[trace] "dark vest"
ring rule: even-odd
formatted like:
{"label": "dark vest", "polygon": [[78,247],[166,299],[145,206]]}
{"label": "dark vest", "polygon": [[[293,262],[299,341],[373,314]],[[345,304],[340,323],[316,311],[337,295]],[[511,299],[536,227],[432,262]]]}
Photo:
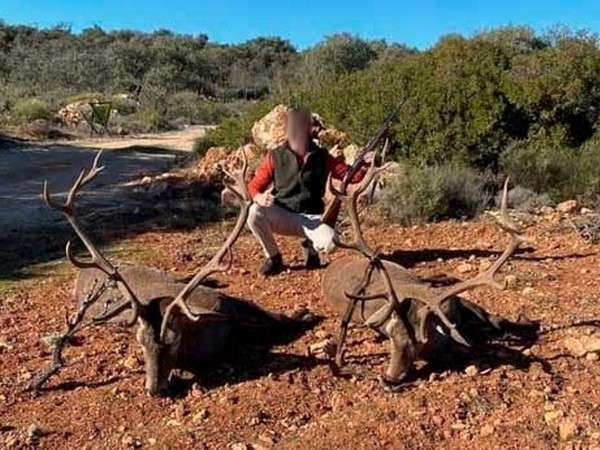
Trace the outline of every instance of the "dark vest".
{"label": "dark vest", "polygon": [[327,166],[328,152],[312,143],[305,162],[301,168],[295,153],[285,144],[272,152],[272,159],[274,166],[274,188],[273,192],[276,204],[292,211],[310,214],[321,214],[324,209],[323,198],[328,175]]}

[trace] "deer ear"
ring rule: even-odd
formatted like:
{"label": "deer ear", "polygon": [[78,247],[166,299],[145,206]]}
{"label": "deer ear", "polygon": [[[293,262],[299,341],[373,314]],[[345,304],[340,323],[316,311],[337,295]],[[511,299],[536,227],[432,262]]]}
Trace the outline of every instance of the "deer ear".
{"label": "deer ear", "polygon": [[206,308],[200,307],[195,307],[191,310],[195,316],[199,317],[203,320],[222,320],[227,318],[227,316],[219,312],[214,311]]}
{"label": "deer ear", "polygon": [[[191,311],[199,320],[223,320],[227,318],[227,316],[221,313],[200,306],[194,305]],[[174,298],[169,296],[170,297],[159,297],[151,300],[151,302],[161,302],[161,311],[164,315],[164,308],[174,300]],[[178,311],[182,316],[187,317],[182,311]],[[162,300],[169,300],[165,302]]]}

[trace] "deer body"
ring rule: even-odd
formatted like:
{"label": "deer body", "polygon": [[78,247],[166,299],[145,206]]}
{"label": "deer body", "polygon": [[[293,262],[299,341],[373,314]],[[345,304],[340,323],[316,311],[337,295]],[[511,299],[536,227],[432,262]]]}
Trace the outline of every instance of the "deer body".
{"label": "deer body", "polygon": [[[119,269],[124,280],[136,294],[141,305],[139,314],[136,338],[143,350],[146,376],[145,387],[150,394],[160,394],[166,391],[171,372],[176,368],[194,373],[205,363],[216,359],[240,342],[239,337],[244,337],[244,343],[258,339],[265,335],[273,337],[279,329],[296,327],[304,322],[262,308],[252,302],[231,296],[206,286],[199,286],[189,295],[186,304],[193,315],[206,316],[206,320],[192,321],[184,315],[175,315],[164,331],[164,339],[160,341],[160,333],[165,311],[174,298],[186,286],[167,273],[145,266],[126,266]],[[128,302],[122,300],[117,289],[113,288],[106,291],[89,310],[93,317],[103,317],[106,301],[116,302],[107,315],[109,321],[130,321],[133,313]],[[98,269],[83,269],[78,274],[74,289],[76,298],[81,298],[94,284],[103,282],[108,276]],[[207,315],[208,310],[215,315]]]}
{"label": "deer body", "polygon": [[[398,384],[407,376],[414,361],[418,359],[429,361],[451,360],[458,353],[465,354],[469,349],[455,341],[449,334],[443,323],[436,317],[427,317],[423,312],[426,304],[417,300],[430,297],[433,288],[430,283],[420,280],[406,269],[398,264],[385,260],[383,264],[389,275],[394,289],[399,299],[404,299],[401,304],[385,321],[374,328],[390,341],[390,361],[384,379],[389,384]],[[524,324],[512,322],[501,317],[490,314],[475,304],[459,297],[454,296],[441,303],[440,308],[443,313],[472,344],[481,344],[505,334],[511,334],[520,336],[536,330],[538,325],[529,323]],[[349,301],[347,294],[360,284],[369,263],[366,259],[355,256],[348,256],[339,259],[330,264],[326,270],[322,282],[323,294],[333,309],[340,317],[344,315]],[[372,316],[388,304],[386,297],[375,299],[358,301],[352,315],[352,322],[363,324]],[[384,286],[379,277],[374,277],[365,288],[363,294],[368,296],[383,292]],[[425,329],[422,337],[416,330]]]}

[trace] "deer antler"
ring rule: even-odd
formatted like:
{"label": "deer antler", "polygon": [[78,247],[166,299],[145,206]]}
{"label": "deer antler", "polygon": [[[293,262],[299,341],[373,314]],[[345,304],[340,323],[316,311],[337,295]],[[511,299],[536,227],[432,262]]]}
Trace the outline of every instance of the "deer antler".
{"label": "deer antler", "polygon": [[166,308],[161,326],[161,341],[164,337],[172,314],[176,307],[190,320],[195,322],[201,319],[204,315],[197,315],[193,313],[186,304],[186,300],[192,292],[195,289],[208,277],[214,273],[227,271],[231,267],[233,258],[232,247],[240,235],[247,220],[252,201],[245,181],[248,168],[247,156],[242,149],[242,166],[240,170],[231,172],[222,167],[223,172],[234,182],[224,181],[225,185],[240,200],[241,208],[235,226],[219,250],[207,264],[199,270],[183,289]]}
{"label": "deer antler", "polygon": [[66,245],[66,255],[70,262],[76,267],[83,269],[92,268],[96,268],[105,273],[108,277],[116,282],[119,290],[126,300],[130,302],[133,310],[133,316],[128,325],[132,325],[136,320],[139,312],[139,301],[116,267],[109,262],[101,253],[81,228],[75,214],[75,200],[80,189],[92,181],[98,174],[104,170],[104,166],[98,166],[102,151],[99,151],[94,159],[92,166],[89,170],[83,169],[78,177],[70,189],[67,195],[66,201],[62,204],[54,200],[49,192],[48,182],[44,181],[43,193],[43,197],[46,203],[52,208],[62,212],[81,241],[91,256],[91,260],[87,261],[83,261],[78,259],[73,255],[70,240]]}
{"label": "deer antler", "polygon": [[[343,248],[355,250],[369,259],[369,266],[373,266],[381,277],[382,282],[385,287],[385,291],[374,295],[363,296],[347,293],[348,298],[360,301],[367,301],[382,298],[387,299],[387,304],[366,320],[367,325],[377,328],[383,324],[400,304],[400,302],[390,277],[380,257],[379,252],[369,247],[363,236],[357,210],[358,198],[370,185],[386,166],[375,168],[375,157],[363,180],[359,185],[349,196],[335,189],[329,178],[329,188],[334,195],[343,200],[349,200],[348,213],[354,233],[354,241],[348,243],[336,238],[336,245]],[[448,329],[453,338],[465,346],[470,345],[439,307],[439,302],[432,302],[427,299],[416,299],[425,304],[426,310],[436,315]]]}
{"label": "deer antler", "polygon": [[[420,324],[419,335],[422,340],[426,342],[425,330],[427,318],[432,312],[441,318],[438,313],[441,304],[446,300],[468,290],[483,286],[487,286],[502,290],[506,289],[506,280],[502,283],[498,282],[495,277],[499,270],[514,253],[525,240],[521,234],[520,228],[510,218],[507,211],[509,178],[507,178],[504,184],[501,202],[501,207],[499,216],[494,216],[498,222],[499,227],[508,233],[510,237],[509,243],[499,258],[488,270],[473,278],[459,282],[449,287],[434,290],[430,298],[424,299],[417,299],[423,302],[426,306],[419,314],[421,319]],[[449,327],[452,338],[456,339],[457,330],[453,327]],[[444,322],[447,327],[449,325]]]}

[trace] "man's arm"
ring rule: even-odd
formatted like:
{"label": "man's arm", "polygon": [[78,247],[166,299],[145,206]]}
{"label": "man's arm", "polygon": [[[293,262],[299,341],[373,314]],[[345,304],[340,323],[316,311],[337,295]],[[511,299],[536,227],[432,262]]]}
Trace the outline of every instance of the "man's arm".
{"label": "man's arm", "polygon": [[274,177],[274,168],[272,158],[270,153],[267,153],[262,159],[256,171],[254,176],[248,185],[248,189],[251,196],[253,198],[258,194],[265,191],[273,181]]}
{"label": "man's arm", "polygon": [[[350,166],[345,163],[343,157],[334,157],[329,154],[327,162],[328,166],[328,170],[331,174],[333,178],[338,180],[342,180],[346,174],[350,169]],[[355,172],[350,182],[352,184],[360,182],[364,177],[367,171],[367,164],[363,164],[360,169]]]}
{"label": "man's arm", "polygon": [[266,207],[273,205],[275,199],[272,193],[273,187],[269,188],[274,179],[274,167],[272,157],[270,153],[264,156],[253,178],[248,185],[248,190],[255,204]]}

